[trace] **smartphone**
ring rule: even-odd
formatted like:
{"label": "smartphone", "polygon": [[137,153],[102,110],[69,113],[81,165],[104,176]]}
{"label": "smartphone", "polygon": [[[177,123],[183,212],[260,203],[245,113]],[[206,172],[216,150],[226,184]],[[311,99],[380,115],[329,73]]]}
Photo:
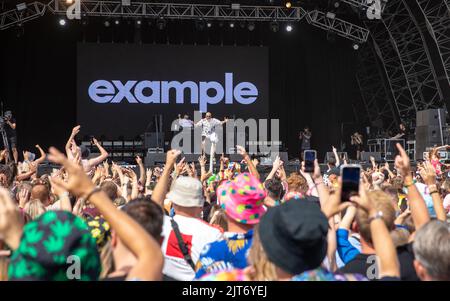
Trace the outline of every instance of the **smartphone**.
{"label": "smartphone", "polygon": [[341,200],[343,202],[349,201],[351,196],[358,195],[359,191],[360,180],[361,170],[361,165],[353,164],[342,165],[341,170],[342,185]]}
{"label": "smartphone", "polygon": [[305,172],[313,172],[314,170],[314,162],[317,156],[317,154],[315,150],[305,150],[304,153],[305,168]]}

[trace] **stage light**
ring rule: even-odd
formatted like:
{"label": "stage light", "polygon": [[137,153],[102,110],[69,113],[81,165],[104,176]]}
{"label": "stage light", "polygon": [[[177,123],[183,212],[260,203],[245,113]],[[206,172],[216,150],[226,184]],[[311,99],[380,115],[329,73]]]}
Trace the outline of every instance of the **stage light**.
{"label": "stage light", "polygon": [[246,25],[245,21],[241,21],[239,24],[242,30],[243,29],[247,26]]}
{"label": "stage light", "polygon": [[287,24],[285,28],[287,32],[291,32],[293,29],[292,25],[288,24],[288,26]]}
{"label": "stage light", "polygon": [[340,7],[340,0],[332,0],[331,3],[332,6],[336,9]]}
{"label": "stage light", "polygon": [[18,11],[22,11],[26,9],[27,5],[26,3],[20,3],[16,5],[16,7]]}
{"label": "stage light", "polygon": [[160,30],[161,30],[165,29],[166,25],[166,23],[165,19],[161,18],[156,22],[157,29],[158,28]]}
{"label": "stage light", "polygon": [[104,26],[107,27],[111,26],[110,25],[110,22],[107,20],[104,21]]}
{"label": "stage light", "polygon": [[287,1],[285,4],[286,8],[291,8],[292,4],[290,1]]}
{"label": "stage light", "polygon": [[208,21],[206,24],[207,27],[210,28],[212,27],[212,22]]}
{"label": "stage light", "polygon": [[353,42],[352,47],[355,51],[359,50],[360,46],[358,43],[354,43]]}
{"label": "stage light", "polygon": [[219,22],[219,27],[223,28],[224,26],[224,22],[222,21]]}
{"label": "stage light", "polygon": [[120,25],[120,21],[117,19],[114,21],[115,25]]}
{"label": "stage light", "polygon": [[59,21],[59,25],[64,26],[66,25],[66,20],[64,19],[60,19]]}
{"label": "stage light", "polygon": [[140,28],[142,23],[143,22],[139,19],[138,18],[135,22],[135,28]]}
{"label": "stage light", "polygon": [[326,17],[330,19],[335,19],[336,15],[335,13],[331,12],[327,12]]}
{"label": "stage light", "polygon": [[229,25],[230,28],[234,28],[235,26],[234,22],[230,22]]}
{"label": "stage light", "polygon": [[272,32],[276,32],[275,33],[279,31],[279,26],[278,22],[274,21],[273,20],[270,24],[270,30],[271,28]]}
{"label": "stage light", "polygon": [[255,28],[255,23],[251,21],[251,22],[248,23],[248,27],[247,25],[249,31],[253,31]]}

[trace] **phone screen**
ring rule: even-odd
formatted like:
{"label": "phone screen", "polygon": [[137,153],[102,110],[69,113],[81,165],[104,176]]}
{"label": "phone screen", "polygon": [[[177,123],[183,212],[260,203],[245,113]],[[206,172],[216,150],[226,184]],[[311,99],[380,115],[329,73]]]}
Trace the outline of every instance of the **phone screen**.
{"label": "phone screen", "polygon": [[305,172],[313,172],[314,170],[314,162],[316,158],[316,151],[312,150],[307,150],[304,152],[305,168]]}
{"label": "phone screen", "polygon": [[360,177],[361,167],[357,166],[344,166],[341,171],[342,181],[342,188],[341,201],[344,202],[349,201],[351,196],[356,195],[357,195],[359,191]]}

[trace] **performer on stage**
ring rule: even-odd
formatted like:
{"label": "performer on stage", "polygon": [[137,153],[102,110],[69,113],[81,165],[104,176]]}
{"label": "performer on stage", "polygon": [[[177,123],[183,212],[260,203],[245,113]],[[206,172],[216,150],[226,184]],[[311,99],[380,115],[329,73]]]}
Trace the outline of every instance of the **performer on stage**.
{"label": "performer on stage", "polygon": [[363,150],[363,136],[357,130],[351,137],[351,145],[353,145],[356,150],[356,160],[361,160],[361,153]]}
{"label": "performer on stage", "polygon": [[194,126],[194,122],[193,121],[189,119],[189,115],[188,114],[184,114],[183,118],[181,118],[181,114],[179,114],[178,117],[178,123],[180,127],[180,131],[183,128],[192,128]]}
{"label": "performer on stage", "polygon": [[225,117],[223,121],[221,121],[215,118],[212,118],[212,114],[209,112],[207,112],[204,118],[199,121],[195,124],[195,128],[201,126],[202,128],[202,154],[206,153],[205,152],[205,149],[206,139],[209,139],[212,144],[212,147],[213,151],[211,152],[212,156],[214,152],[213,146],[215,146],[216,145],[218,141],[218,137],[216,133],[216,126],[222,125],[227,122],[228,122],[228,118]]}
{"label": "performer on stage", "polygon": [[390,139],[407,139],[408,133],[409,132],[406,127],[403,123],[400,123],[399,128],[397,134],[393,137]]}
{"label": "performer on stage", "polygon": [[[16,121],[14,117],[13,119],[12,112],[10,111],[6,111],[4,115],[5,125],[5,131],[8,142],[13,154],[14,161],[17,165],[18,161],[17,141],[16,126]],[[4,146],[4,149],[6,149],[6,146]],[[11,150],[7,150],[8,152]]]}
{"label": "performer on stage", "polygon": [[310,130],[308,126],[306,126],[303,131],[302,130],[299,134],[299,139],[301,140],[301,144],[300,155],[303,160],[303,154],[305,150],[310,150],[311,148],[311,141],[312,133]]}

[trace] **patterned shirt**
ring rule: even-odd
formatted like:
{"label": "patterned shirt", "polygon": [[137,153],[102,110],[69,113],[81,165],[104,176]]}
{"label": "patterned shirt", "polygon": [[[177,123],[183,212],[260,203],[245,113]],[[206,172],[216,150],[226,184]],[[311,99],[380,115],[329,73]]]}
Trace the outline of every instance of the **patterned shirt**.
{"label": "patterned shirt", "polygon": [[301,274],[295,276],[290,280],[295,281],[368,281],[363,275],[357,274],[345,274],[333,273],[328,271],[321,267],[313,270],[307,271]]}
{"label": "patterned shirt", "polygon": [[203,275],[225,270],[234,269],[232,268],[242,269],[248,266],[247,259],[247,252],[251,245],[253,236],[253,230],[251,230],[246,233],[234,233],[228,232],[224,234],[224,238],[218,241],[208,244],[203,250],[197,263],[196,272],[196,279],[200,279]]}
{"label": "patterned shirt", "polygon": [[207,137],[209,138],[214,132],[215,134],[215,127],[219,125],[221,125],[221,121],[215,118],[211,118],[209,121],[205,118],[197,122],[195,126],[197,127],[200,126],[202,127],[202,136]]}

